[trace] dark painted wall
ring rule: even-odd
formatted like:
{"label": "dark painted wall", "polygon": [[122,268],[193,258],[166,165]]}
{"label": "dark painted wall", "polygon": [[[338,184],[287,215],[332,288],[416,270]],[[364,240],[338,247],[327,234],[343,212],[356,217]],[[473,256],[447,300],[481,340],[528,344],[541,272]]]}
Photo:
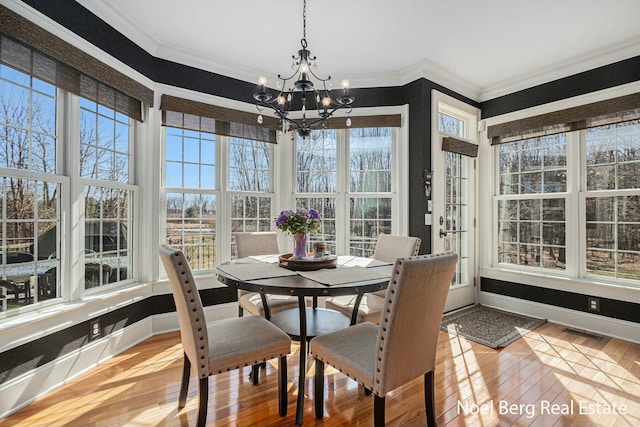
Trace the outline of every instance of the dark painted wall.
{"label": "dark painted wall", "polygon": [[481,278],[481,291],[517,298],[540,303],[569,309],[601,316],[623,320],[631,322],[640,323],[640,304],[606,298],[598,297],[600,301],[599,313],[594,313],[588,310],[588,295],[581,294],[557,289],[544,288],[538,286],[526,285],[499,280],[485,278]]}
{"label": "dark painted wall", "polygon": [[606,89],[640,80],[640,55],[632,58],[604,66],[543,84],[480,103],[483,119],[523,109]]}

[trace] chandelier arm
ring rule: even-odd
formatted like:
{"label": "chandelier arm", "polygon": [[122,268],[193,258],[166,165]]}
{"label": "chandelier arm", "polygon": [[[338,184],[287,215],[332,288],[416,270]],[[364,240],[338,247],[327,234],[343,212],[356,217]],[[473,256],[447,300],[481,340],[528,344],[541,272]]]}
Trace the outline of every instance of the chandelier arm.
{"label": "chandelier arm", "polygon": [[261,101],[257,101],[255,105],[267,108],[268,108],[274,111],[277,115],[279,117],[283,119],[286,119],[286,115],[273,105],[269,103]]}
{"label": "chandelier arm", "polygon": [[290,124],[294,131],[295,130],[300,129],[302,126],[297,122],[291,119],[286,116],[280,116],[281,118],[281,120],[285,121]]}
{"label": "chandelier arm", "polygon": [[[311,75],[324,84],[325,83],[331,80],[331,76],[329,76],[325,79],[322,78],[318,76],[312,71],[311,67],[309,67],[309,71]],[[326,84],[325,86],[325,91],[326,89]]]}
{"label": "chandelier arm", "polygon": [[298,74],[300,68],[298,65],[298,67],[290,77],[286,78],[281,77],[281,76],[279,73],[277,77],[283,82],[283,89],[284,87],[286,82],[287,82],[292,79]]}
{"label": "chandelier arm", "polygon": [[348,114],[349,113],[351,113],[352,109],[353,109],[351,105],[347,105],[339,104],[331,110],[326,113],[322,113],[322,114],[327,116],[327,119],[332,116],[335,112],[342,109],[349,108]]}

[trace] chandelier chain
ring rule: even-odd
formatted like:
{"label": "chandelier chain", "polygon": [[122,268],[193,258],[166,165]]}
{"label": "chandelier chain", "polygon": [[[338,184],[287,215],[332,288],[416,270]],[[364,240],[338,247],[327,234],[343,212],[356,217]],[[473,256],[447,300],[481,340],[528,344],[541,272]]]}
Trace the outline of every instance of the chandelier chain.
{"label": "chandelier chain", "polygon": [[303,40],[307,41],[306,40],[306,0],[303,0]]}

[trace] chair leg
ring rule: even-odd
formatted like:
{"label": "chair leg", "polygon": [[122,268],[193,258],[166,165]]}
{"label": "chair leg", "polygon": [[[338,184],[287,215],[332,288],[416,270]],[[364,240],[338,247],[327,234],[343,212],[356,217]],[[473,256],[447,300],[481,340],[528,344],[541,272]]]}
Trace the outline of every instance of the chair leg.
{"label": "chair leg", "polygon": [[364,388],[364,392],[366,396],[370,396],[372,394],[372,390],[365,387]]}
{"label": "chair leg", "polygon": [[253,364],[251,372],[250,377],[252,380],[253,385],[255,385],[259,384],[259,376],[260,368],[261,364]]}
{"label": "chair leg", "polygon": [[183,372],[180,390],[179,395],[178,410],[182,409],[186,405],[186,400],[190,375],[190,369],[191,365],[190,361],[184,352],[183,359]]}
{"label": "chair leg", "polygon": [[434,371],[430,371],[424,375],[424,382],[425,404],[427,423],[427,427],[436,427],[435,404],[434,381]]}
{"label": "chair leg", "polygon": [[315,363],[315,368],[314,391],[315,414],[317,419],[322,419],[324,414],[323,415],[324,397],[324,362],[316,358]]}
{"label": "chair leg", "polygon": [[287,363],[286,356],[282,356],[279,358],[278,371],[278,391],[279,413],[281,417],[286,416],[287,412],[288,405],[287,388]]}
{"label": "chair leg", "polygon": [[385,427],[385,397],[381,397],[377,395],[374,395],[374,427]]}
{"label": "chair leg", "polygon": [[238,317],[243,317],[244,311],[242,307],[243,306],[238,305]]}
{"label": "chair leg", "polygon": [[208,377],[200,378],[199,383],[199,409],[197,423],[197,427],[205,427],[206,423],[208,404]]}

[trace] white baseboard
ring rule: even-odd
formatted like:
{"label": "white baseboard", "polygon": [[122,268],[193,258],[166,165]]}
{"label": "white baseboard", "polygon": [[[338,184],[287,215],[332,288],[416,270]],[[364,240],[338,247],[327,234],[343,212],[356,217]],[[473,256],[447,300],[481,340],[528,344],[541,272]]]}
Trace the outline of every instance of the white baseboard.
{"label": "white baseboard", "polygon": [[[0,385],[0,419],[8,416],[26,406],[38,398],[49,393],[90,370],[152,336],[178,330],[178,319],[175,312],[152,316],[107,336],[96,340],[75,351]],[[237,303],[229,303],[205,307],[205,314],[208,322],[237,316]]]}
{"label": "white baseboard", "polygon": [[568,309],[506,296],[485,292],[480,292],[479,302],[483,305],[503,310],[539,318],[544,318],[551,322],[595,333],[617,338],[636,343],[640,343],[638,336],[638,324],[636,323]]}

